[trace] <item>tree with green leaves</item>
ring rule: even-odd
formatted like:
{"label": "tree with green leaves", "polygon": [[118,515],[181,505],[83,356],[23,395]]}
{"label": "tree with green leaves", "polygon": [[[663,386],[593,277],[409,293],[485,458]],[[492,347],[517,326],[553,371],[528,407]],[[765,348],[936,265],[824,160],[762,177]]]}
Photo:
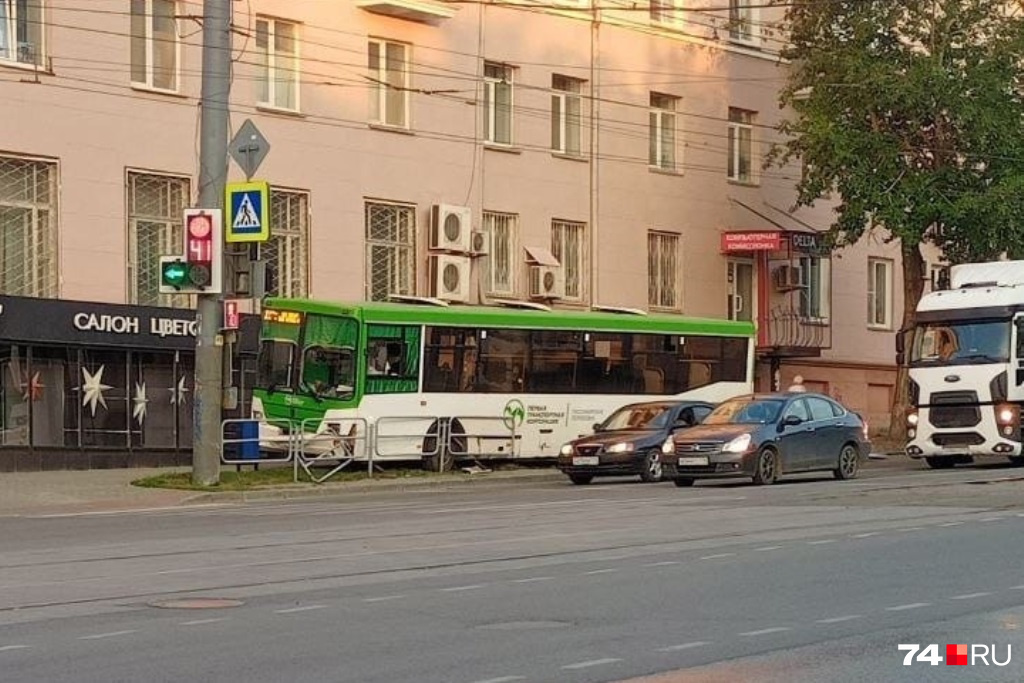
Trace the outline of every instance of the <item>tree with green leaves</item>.
{"label": "tree with green leaves", "polygon": [[[785,9],[785,32],[789,40],[781,55],[789,64],[788,79],[780,95],[780,104],[791,113],[779,128],[785,140],[773,152],[770,163],[784,164],[795,158],[803,161],[805,171],[798,185],[798,205],[810,205],[831,194],[838,202],[829,235],[838,249],[877,229],[902,244],[904,330],[912,330],[925,279],[925,263],[919,245],[931,243],[952,263],[1024,256],[1024,0],[770,0]],[[908,403],[906,373],[900,368],[893,409],[893,436],[904,437],[904,411]]]}

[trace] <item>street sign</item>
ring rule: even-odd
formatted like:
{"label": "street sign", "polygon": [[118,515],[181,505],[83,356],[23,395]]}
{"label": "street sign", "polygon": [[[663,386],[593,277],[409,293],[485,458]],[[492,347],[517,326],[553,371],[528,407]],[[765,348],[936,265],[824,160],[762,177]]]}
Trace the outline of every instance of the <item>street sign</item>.
{"label": "street sign", "polygon": [[224,301],[224,329],[229,330],[237,330],[240,325],[240,318],[239,303],[237,300],[229,299]]}
{"label": "street sign", "polygon": [[225,241],[231,243],[264,242],[270,239],[269,210],[269,184],[263,180],[243,183],[229,183],[226,187],[225,206],[227,210]]}
{"label": "street sign", "polygon": [[251,120],[247,119],[239,129],[229,145],[229,151],[232,158],[245,173],[247,180],[252,178],[270,150],[270,144]]}

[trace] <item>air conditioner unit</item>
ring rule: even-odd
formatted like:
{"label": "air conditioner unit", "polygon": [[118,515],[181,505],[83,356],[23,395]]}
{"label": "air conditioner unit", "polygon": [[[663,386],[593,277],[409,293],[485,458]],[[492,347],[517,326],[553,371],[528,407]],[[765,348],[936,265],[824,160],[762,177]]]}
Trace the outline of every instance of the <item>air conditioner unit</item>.
{"label": "air conditioner unit", "polygon": [[445,301],[460,302],[468,302],[470,297],[470,258],[466,256],[460,256],[444,254],[431,255],[431,281],[435,298]]}
{"label": "air conditioner unit", "polygon": [[471,252],[475,255],[486,255],[490,253],[491,249],[491,233],[480,231],[472,231],[471,236]]}
{"label": "air conditioner unit", "polygon": [[803,287],[804,285],[802,270],[801,266],[797,265],[786,264],[776,268],[773,273],[773,278],[776,289],[780,291],[787,291]]}
{"label": "air conditioner unit", "polygon": [[439,204],[432,207],[430,238],[430,248],[433,249],[465,253],[470,251],[472,230],[471,225],[471,208]]}
{"label": "air conditioner unit", "polygon": [[557,298],[563,298],[565,294],[565,277],[563,268],[559,266],[531,265],[529,269],[529,297],[550,299]]}

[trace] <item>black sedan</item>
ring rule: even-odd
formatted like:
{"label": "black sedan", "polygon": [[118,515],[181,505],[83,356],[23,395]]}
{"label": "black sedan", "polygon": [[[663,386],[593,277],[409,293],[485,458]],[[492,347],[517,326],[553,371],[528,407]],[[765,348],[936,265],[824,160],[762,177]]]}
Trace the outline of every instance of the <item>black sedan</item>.
{"label": "black sedan", "polygon": [[827,396],[801,392],[740,396],[722,403],[698,426],[676,436],[672,455],[663,456],[664,476],[673,480],[677,486],[691,486],[697,478],[728,477],[751,477],[755,484],[772,484],[781,474],[816,471],[831,471],[838,480],[856,478],[861,463],[871,451],[866,424],[860,417]]}
{"label": "black sedan", "polygon": [[627,405],[616,411],[600,424],[594,425],[594,434],[567,443],[561,449],[557,465],[575,485],[589,484],[595,476],[639,475],[643,482],[654,482],[662,480],[662,452],[671,452],[672,446],[671,437],[674,432],[697,424],[713,410],[713,404],[697,401],[657,401]]}

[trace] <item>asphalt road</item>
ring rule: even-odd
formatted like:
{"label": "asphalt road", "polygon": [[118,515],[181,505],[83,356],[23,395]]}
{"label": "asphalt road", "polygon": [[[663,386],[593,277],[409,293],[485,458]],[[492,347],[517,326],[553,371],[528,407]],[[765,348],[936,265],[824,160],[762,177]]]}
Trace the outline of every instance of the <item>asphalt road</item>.
{"label": "asphalt road", "polygon": [[[0,680],[37,682],[190,681],[416,683],[608,682],[639,678],[650,682],[1021,681],[1024,667],[1024,471],[1001,466],[934,472],[896,463],[872,467],[853,483],[804,476],[769,488],[719,482],[690,489],[616,481],[575,488],[566,482],[490,483],[433,490],[350,495],[329,501],[208,507],[125,513],[0,518]],[[947,643],[987,644],[1009,666],[904,664],[900,643],[933,644],[944,658]],[[170,609],[153,605],[177,598],[237,599],[237,607]]]}

